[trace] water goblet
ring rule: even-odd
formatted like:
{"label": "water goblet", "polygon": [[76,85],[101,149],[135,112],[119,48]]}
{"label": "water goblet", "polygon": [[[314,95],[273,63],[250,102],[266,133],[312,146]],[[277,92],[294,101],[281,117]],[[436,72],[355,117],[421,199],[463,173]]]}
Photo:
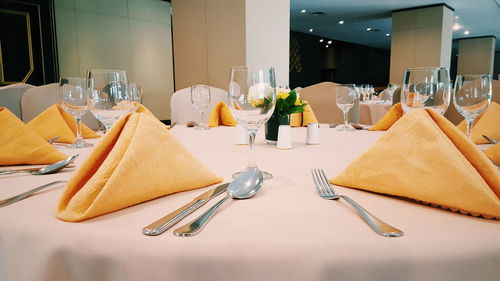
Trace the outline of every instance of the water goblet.
{"label": "water goblet", "polygon": [[141,86],[135,83],[129,83],[127,89],[129,93],[132,104],[131,112],[135,112],[138,108],[141,103],[142,105],[142,98],[143,98],[142,94],[142,90]]}
{"label": "water goblet", "polygon": [[75,117],[76,123],[76,140],[72,144],[67,147],[72,148],[82,148],[93,147],[93,144],[88,143],[83,140],[81,132],[81,121],[83,116],[86,112],[88,108],[87,103],[87,95],[86,78],[64,77],[60,79],[59,87],[60,86],[61,101],[61,105],[63,109]]}
{"label": "water goblet", "polygon": [[88,104],[90,110],[93,114],[105,127],[107,132],[111,128],[114,123],[123,116],[132,111],[134,107],[133,101],[127,88],[128,88],[127,75],[125,71],[115,70],[89,70],[87,77],[87,83],[89,90]]}
{"label": "water goblet", "polygon": [[200,111],[201,118],[200,122],[196,122],[195,130],[208,130],[209,128],[204,121],[204,114],[206,110],[210,104],[211,100],[211,95],[209,86],[203,85],[195,85],[191,87],[191,101],[194,107]]}
{"label": "water goblet", "polygon": [[449,73],[448,69],[444,67],[427,67],[423,68],[413,68],[405,70],[402,83],[401,96],[401,103],[403,111],[406,113],[418,108],[430,108],[443,115],[446,111],[450,102],[450,95],[451,91]]}
{"label": "water goblet", "polygon": [[343,112],[344,126],[339,129],[339,131],[354,131],[354,129],[348,125],[348,113],[350,109],[354,106],[356,100],[360,98],[356,88],[355,84],[339,84],[337,88],[335,99],[336,104],[341,111]]}
{"label": "water goblet", "polygon": [[453,103],[458,112],[465,118],[467,130],[467,135],[471,140],[473,123],[475,118],[486,110],[491,103],[492,93],[492,88],[491,75],[487,74],[465,74],[461,75],[457,75],[455,83]]}
{"label": "water goblet", "polygon": [[[253,149],[256,134],[260,127],[268,121],[274,111],[276,100],[276,85],[274,68],[250,69],[247,67],[233,67],[230,69],[229,90],[229,102],[231,112],[235,118],[247,131],[249,139],[249,161],[246,170],[251,169],[258,169],[256,162],[254,158]],[[267,172],[262,172],[265,179],[271,179],[272,175]],[[233,175],[234,178],[238,173]]]}

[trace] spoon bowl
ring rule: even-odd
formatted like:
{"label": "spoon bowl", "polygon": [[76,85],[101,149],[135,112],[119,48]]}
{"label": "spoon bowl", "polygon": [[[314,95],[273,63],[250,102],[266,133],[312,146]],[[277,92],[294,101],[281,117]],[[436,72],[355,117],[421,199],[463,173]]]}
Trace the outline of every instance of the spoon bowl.
{"label": "spoon bowl", "polygon": [[254,196],[263,185],[264,179],[262,172],[256,168],[247,169],[237,175],[235,179],[231,182],[227,189],[227,196],[222,199],[200,216],[193,221],[173,231],[176,236],[193,236],[199,233],[210,219],[211,219],[219,207],[229,198],[238,199],[246,199]]}

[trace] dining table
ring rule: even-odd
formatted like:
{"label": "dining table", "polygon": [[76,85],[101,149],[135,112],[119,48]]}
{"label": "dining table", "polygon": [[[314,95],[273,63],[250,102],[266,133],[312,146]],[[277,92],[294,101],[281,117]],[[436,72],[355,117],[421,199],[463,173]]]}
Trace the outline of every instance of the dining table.
{"label": "dining table", "polygon": [[370,100],[365,101],[361,101],[359,104],[359,123],[367,125],[373,125],[377,123],[388,111],[392,105],[392,101]]}
{"label": "dining table", "polygon": [[[159,236],[147,236],[141,231],[144,227],[189,202],[195,197],[218,185],[176,193],[80,222],[65,222],[56,218],[57,206],[66,184],[58,184],[11,205],[0,208],[0,281],[15,281],[102,280],[106,281],[165,280],[289,280],[381,280],[483,280],[500,280],[500,221],[458,213],[406,199],[349,188],[336,186],[336,192],[347,195],[380,219],[404,232],[403,237],[386,237],[376,234],[344,200],[323,200],[316,190],[311,174],[312,168],[322,168],[330,178],[339,173],[381,137],[386,132],[361,130],[345,132],[320,124],[320,144],[306,145],[307,128],[292,128],[292,149],[280,149],[265,143],[263,128],[258,133],[253,151],[259,168],[272,174],[274,178],[264,181],[263,186],[254,197],[244,200],[228,200],[200,233],[191,237],[180,237],[173,234],[173,230],[193,220],[226,194],[222,194]],[[236,145],[237,128],[222,126],[200,131],[179,124],[169,131],[194,156],[228,183],[232,181],[232,175],[246,167],[250,151],[248,145]],[[52,145],[67,156],[79,154],[75,164],[57,173],[48,175],[13,174],[0,176],[0,200],[50,182],[68,180],[89,156],[94,148],[71,149],[59,144]],[[98,145],[100,139],[89,139],[85,141]],[[384,169],[384,162],[380,164],[369,169]]]}

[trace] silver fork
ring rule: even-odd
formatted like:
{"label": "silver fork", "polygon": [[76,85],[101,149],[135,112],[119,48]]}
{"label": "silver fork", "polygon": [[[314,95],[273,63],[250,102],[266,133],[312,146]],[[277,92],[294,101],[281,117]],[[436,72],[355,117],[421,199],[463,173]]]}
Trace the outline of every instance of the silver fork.
{"label": "silver fork", "polygon": [[348,202],[358,213],[369,226],[378,234],[387,237],[399,237],[405,235],[402,231],[384,222],[373,215],[367,211],[349,197],[345,195],[341,195],[336,193],[332,186],[328,181],[327,177],[322,169],[313,169],[311,170],[314,183],[319,194],[322,198],[332,200],[336,200],[342,198]]}

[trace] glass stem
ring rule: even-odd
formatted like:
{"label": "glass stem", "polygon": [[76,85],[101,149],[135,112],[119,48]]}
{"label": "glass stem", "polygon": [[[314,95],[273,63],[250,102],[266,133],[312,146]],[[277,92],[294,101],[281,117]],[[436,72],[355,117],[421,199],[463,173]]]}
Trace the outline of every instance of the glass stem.
{"label": "glass stem", "polygon": [[81,128],[81,116],[79,115],[77,116],[75,116],[76,124],[76,132],[77,130],[76,141],[74,142],[78,143],[82,142]]}
{"label": "glass stem", "polygon": [[473,121],[474,119],[467,118],[465,119],[466,121],[466,129],[467,135],[470,140],[472,140],[472,129]]}
{"label": "glass stem", "polygon": [[204,110],[202,110],[204,109],[200,110],[201,116],[200,126],[204,126]]}
{"label": "glass stem", "polygon": [[348,112],[343,111],[344,123],[345,127],[348,128]]}
{"label": "glass stem", "polygon": [[253,149],[254,144],[255,140],[256,132],[252,130],[248,130],[249,144],[249,149],[248,163],[247,168],[256,168],[257,166]]}

